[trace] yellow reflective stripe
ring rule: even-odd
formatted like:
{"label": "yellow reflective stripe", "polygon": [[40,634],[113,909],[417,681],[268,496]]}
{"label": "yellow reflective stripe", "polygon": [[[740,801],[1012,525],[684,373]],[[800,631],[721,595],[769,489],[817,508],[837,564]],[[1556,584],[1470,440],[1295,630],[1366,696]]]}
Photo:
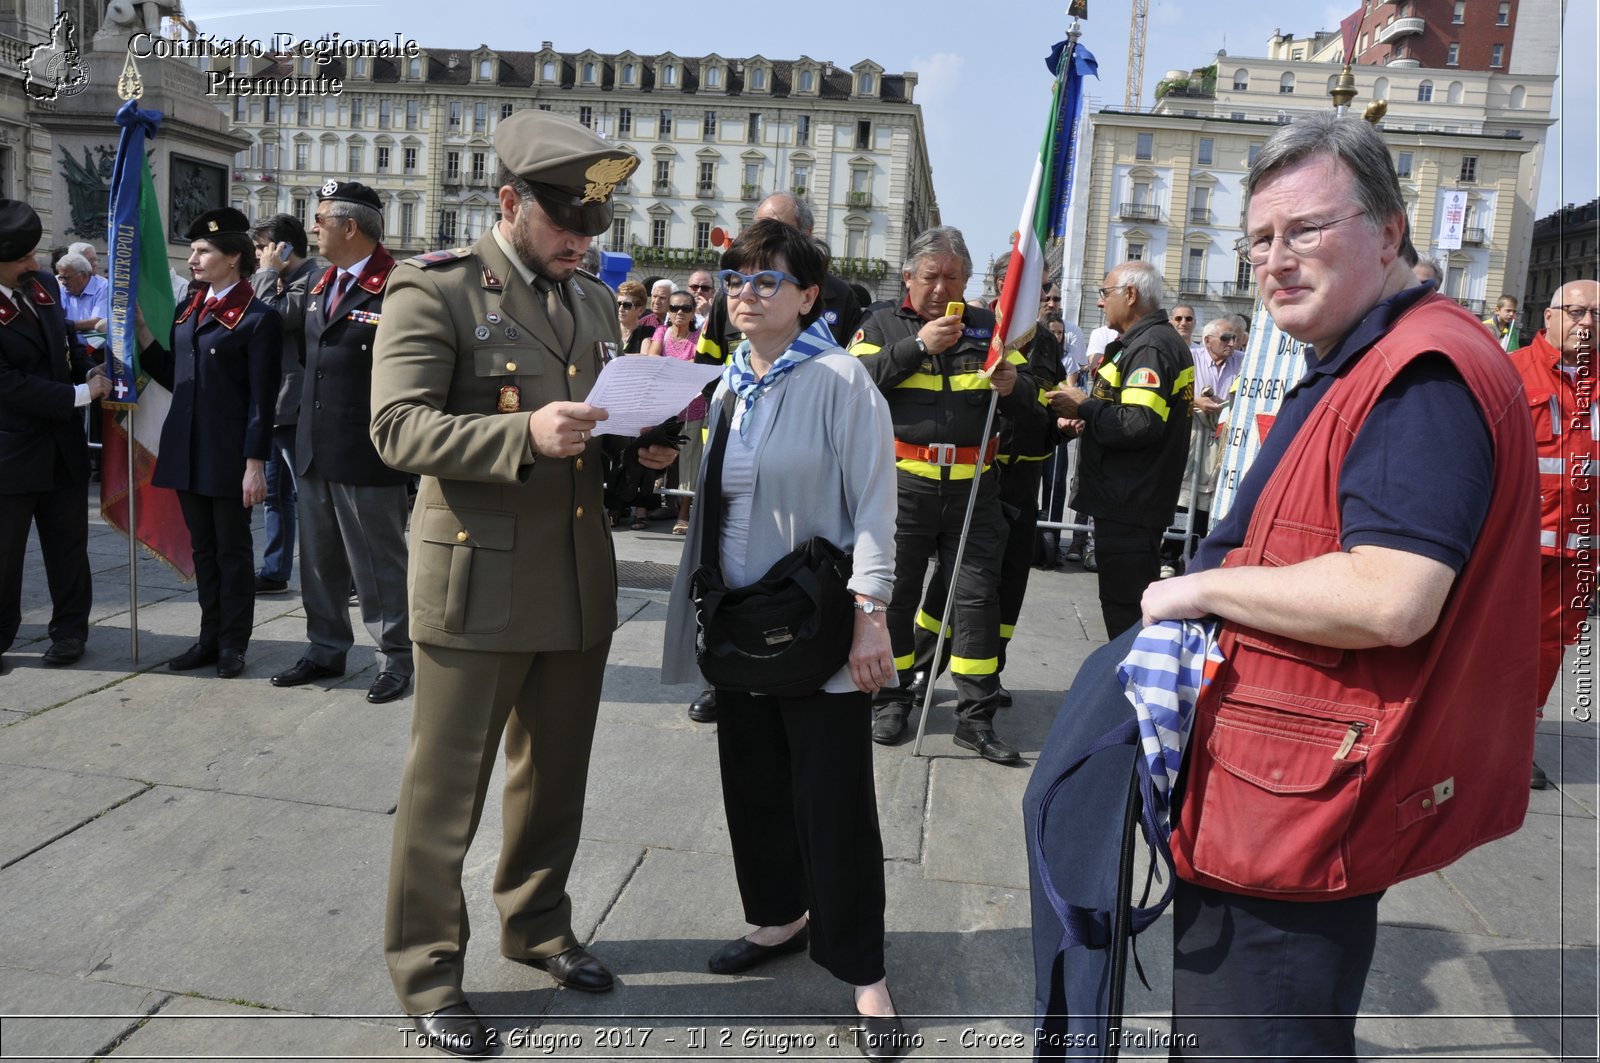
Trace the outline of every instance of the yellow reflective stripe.
{"label": "yellow reflective stripe", "polygon": [[703,447],[708,446],[709,436],[709,428],[707,427],[708,419],[703,419],[700,431],[701,442]]}
{"label": "yellow reflective stripe", "polygon": [[[919,608],[915,616],[915,624],[924,630],[934,634],[939,634],[940,626],[938,619]],[[953,634],[953,629],[946,624],[945,631],[946,636]]]}
{"label": "yellow reflective stripe", "polygon": [[1104,379],[1113,387],[1119,387],[1122,379],[1120,371],[1114,362],[1105,361],[1096,374]]}
{"label": "yellow reflective stripe", "polygon": [[979,676],[996,674],[999,669],[999,662],[998,657],[982,659],[965,658],[952,655],[950,659],[950,670],[954,674]]}
{"label": "yellow reflective stripe", "polygon": [[894,666],[897,671],[905,671],[911,669],[915,663],[915,652],[901,656],[894,657]]}
{"label": "yellow reflective stripe", "polygon": [[1121,400],[1124,404],[1144,406],[1150,408],[1165,422],[1169,417],[1170,407],[1166,400],[1153,390],[1140,388],[1130,388],[1122,390]]}
{"label": "yellow reflective stripe", "polygon": [[695,353],[711,357],[720,364],[725,361],[726,357],[719,344],[706,333],[702,333],[695,349]]}
{"label": "yellow reflective stripe", "polygon": [[1193,385],[1195,373],[1194,368],[1192,366],[1184,369],[1180,372],[1174,385],[1170,392],[1176,396],[1185,388]]}
{"label": "yellow reflective stripe", "polygon": [[865,341],[861,341],[850,346],[847,352],[858,357],[877,353],[882,349],[880,345],[872,344]]}
{"label": "yellow reflective stripe", "polygon": [[939,391],[944,390],[943,377],[937,374],[913,373],[896,385],[896,387],[922,390]]}
{"label": "yellow reflective stripe", "polygon": [[1028,363],[1026,359],[1016,350],[1009,350],[1006,356],[1006,360],[1012,364],[1021,367],[1026,367]]}
{"label": "yellow reflective stripe", "polygon": [[1049,392],[1042,386],[1038,388],[1037,400],[1041,406],[1049,407]]}
{"label": "yellow reflective stripe", "polygon": [[1011,455],[1002,454],[998,456],[997,460],[1003,463],[1009,464],[1013,462],[1022,461],[1044,461],[1053,456],[1052,454],[1036,455],[1029,455],[1025,454]]}
{"label": "yellow reflective stripe", "polygon": [[897,469],[921,477],[937,481],[942,479],[942,470],[949,469],[949,480],[962,480],[974,478],[974,467],[969,464],[960,464],[943,467],[925,462],[908,459],[897,459],[896,464]]}
{"label": "yellow reflective stripe", "polygon": [[1000,624],[1000,635],[1002,639],[1009,639],[1013,638],[1016,630],[1016,624]]}
{"label": "yellow reflective stripe", "polygon": [[990,385],[988,378],[979,373],[959,373],[948,376],[950,391],[967,391],[988,389]]}

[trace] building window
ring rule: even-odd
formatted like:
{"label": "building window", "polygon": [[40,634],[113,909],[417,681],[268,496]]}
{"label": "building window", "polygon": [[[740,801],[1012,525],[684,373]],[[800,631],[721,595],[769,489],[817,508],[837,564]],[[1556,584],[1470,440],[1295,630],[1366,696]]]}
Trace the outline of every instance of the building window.
{"label": "building window", "polygon": [[1145,256],[1145,245],[1142,243],[1135,243],[1129,242],[1128,247],[1127,260],[1132,261],[1142,261]]}
{"label": "building window", "polygon": [[663,140],[672,137],[672,110],[665,108],[659,110],[658,119],[658,138]]}
{"label": "building window", "polygon": [[715,163],[710,160],[701,160],[698,167],[698,186],[700,192],[713,192],[715,188]]}
{"label": "building window", "polygon": [[487,177],[487,160],[486,153],[479,151],[472,153],[470,177],[474,183],[483,183]]}
{"label": "building window", "polygon": [[1464,24],[1465,4],[1464,0],[1455,0],[1453,7],[1453,11],[1451,20],[1452,24]]}
{"label": "building window", "polygon": [[671,63],[662,68],[662,84],[667,87],[671,87],[677,84],[677,67]]}
{"label": "building window", "polygon": [[859,82],[856,86],[856,92],[863,96],[872,96],[872,74],[862,74]]}
{"label": "building window", "polygon": [[636,69],[634,63],[625,63],[622,69],[622,75],[621,80],[623,85],[634,85],[636,77]]}
{"label": "building window", "polygon": [[798,164],[793,167],[793,195],[805,195],[809,187],[809,166],[804,164]]}
{"label": "building window", "polygon": [[1458,176],[1459,181],[1465,183],[1472,183],[1476,181],[1476,175],[1477,157],[1472,155],[1463,155]]}
{"label": "building window", "polygon": [[358,173],[362,171],[363,157],[363,147],[359,144],[349,144],[347,155],[347,169],[352,173]]}
{"label": "building window", "polygon": [[295,197],[292,201],[292,213],[304,228],[307,223],[307,208],[308,202],[306,198],[302,197]]}
{"label": "building window", "polygon": [[297,100],[296,111],[296,117],[297,123],[303,126],[310,124],[310,100],[306,98],[301,98]]}
{"label": "building window", "polygon": [[624,251],[627,245],[628,233],[628,220],[624,217],[615,217],[611,229],[609,251]]}
{"label": "building window", "polygon": [[1230,119],[1234,121],[1244,121],[1246,116],[1244,112],[1230,112]]}
{"label": "building window", "polygon": [[363,102],[359,99],[355,99],[351,101],[349,121],[349,127],[352,129],[359,129],[363,127],[364,117],[364,107]]}
{"label": "building window", "polygon": [[855,259],[863,259],[867,257],[867,248],[866,243],[868,232],[865,228],[852,228],[847,231],[847,244],[846,249],[847,257]]}
{"label": "building window", "polygon": [[582,71],[582,79],[584,83],[591,84],[595,82],[596,78],[597,68],[595,62],[588,61],[583,64]]}
{"label": "building window", "polygon": [[417,149],[413,147],[407,147],[403,149],[403,172],[406,174],[415,174],[417,170]]}
{"label": "building window", "polygon": [[271,123],[278,121],[278,102],[276,98],[272,97],[266,97],[264,109],[264,122]]}
{"label": "building window", "polygon": [[871,150],[871,139],[872,135],[871,122],[867,120],[857,121],[856,138],[856,150]]}
{"label": "building window", "polygon": [[488,59],[480,59],[478,66],[478,76],[479,80],[488,80],[491,78],[492,66],[492,61]]}
{"label": "building window", "polygon": [[446,182],[458,182],[461,175],[461,151],[447,151],[446,158]]}
{"label": "building window", "polygon": [[1430,102],[1433,94],[1433,87],[1431,81],[1421,81],[1417,88],[1417,98],[1418,102]]}
{"label": "building window", "polygon": [[626,107],[621,107],[618,113],[618,131],[619,135],[631,135],[632,131],[632,122],[631,109]]}
{"label": "building window", "polygon": [[593,118],[593,110],[592,106],[582,104],[579,108],[578,120],[580,124],[587,128],[592,128]]}
{"label": "building window", "polygon": [[1253,166],[1257,160],[1264,146],[1262,142],[1253,142],[1248,146],[1247,153],[1247,166]]}
{"label": "building window", "polygon": [[694,247],[696,251],[704,252],[710,249],[710,238],[711,222],[707,220],[696,220],[694,234]]}
{"label": "building window", "polygon": [[650,241],[652,247],[662,248],[667,246],[667,230],[668,224],[666,220],[658,218],[651,221]]}
{"label": "building window", "polygon": [[380,100],[378,118],[378,126],[381,130],[391,128],[392,122],[393,103],[389,99]]}
{"label": "building window", "polygon": [[1460,47],[1458,43],[1451,43],[1447,45],[1446,66],[1454,67],[1459,65],[1459,49]]}
{"label": "building window", "polygon": [[458,224],[458,212],[454,210],[442,210],[440,216],[440,225],[438,235],[438,242],[442,245],[455,243]]}
{"label": "building window", "polygon": [[463,117],[463,104],[459,101],[450,101],[448,112],[448,130],[454,132],[458,132],[462,129]]}
{"label": "building window", "polygon": [[514,105],[510,103],[502,103],[499,113],[499,116],[502,120],[510,117],[514,109]]}
{"label": "building window", "polygon": [[484,102],[479,102],[474,105],[473,132],[478,133],[486,132],[488,127],[488,104]]}
{"label": "building window", "polygon": [[721,85],[721,68],[713,66],[708,68],[706,71],[705,83],[707,88],[719,88]]}
{"label": "building window", "polygon": [[390,166],[390,156],[391,148],[384,146],[379,146],[376,152],[376,172],[381,173],[388,173]]}
{"label": "building window", "polygon": [[1242,68],[1235,71],[1233,77],[1233,91],[1248,91],[1249,83],[1249,75],[1247,70]]}
{"label": "building window", "polygon": [[552,82],[556,80],[556,64],[552,60],[547,60],[542,63],[541,70],[541,80],[548,82]]}
{"label": "building window", "polygon": [[759,183],[760,164],[754,161],[748,161],[744,164],[743,173],[743,184],[749,188],[755,188]]}
{"label": "building window", "polygon": [[1204,263],[1205,253],[1202,248],[1189,248],[1187,252],[1187,261],[1184,275],[1191,283],[1203,280],[1205,274]]}
{"label": "building window", "polygon": [[1396,166],[1397,176],[1401,178],[1409,178],[1412,176],[1414,156],[1412,152],[1403,151],[1398,153]]}
{"label": "building window", "polygon": [[1214,138],[1203,137],[1198,140],[1197,163],[1206,166],[1213,165],[1214,151]]}
{"label": "building window", "polygon": [[365,57],[359,57],[353,60],[353,66],[352,70],[355,77],[365,77],[367,73],[367,63]]}
{"label": "building window", "polygon": [[814,72],[808,69],[801,72],[799,78],[799,91],[805,93],[809,93],[813,91],[815,82]]}
{"label": "building window", "polygon": [[703,115],[703,126],[702,131],[703,141],[714,141],[717,134],[717,112],[713,110],[706,110]]}
{"label": "building window", "polygon": [[760,112],[751,112],[748,117],[747,128],[747,144],[759,144],[761,140],[762,118]]}
{"label": "building window", "polygon": [[1235,283],[1236,289],[1241,292],[1248,291],[1253,279],[1253,267],[1248,258],[1243,256],[1238,256],[1236,268]]}
{"label": "building window", "polygon": [[415,204],[410,202],[403,202],[400,206],[400,231],[400,244],[409,245],[413,243],[415,232]]}
{"label": "building window", "polygon": [[298,171],[306,171],[309,167],[309,145],[304,143],[296,143],[294,150],[294,168]]}
{"label": "building window", "polygon": [[810,116],[802,114],[797,116],[796,129],[796,147],[804,147],[809,145],[810,127],[811,122]]}
{"label": "building window", "polygon": [[415,130],[419,127],[420,115],[420,100],[412,99],[407,101],[406,105],[405,128],[409,130]]}
{"label": "building window", "polygon": [[1510,6],[1509,2],[1502,2],[1498,4],[1496,21],[1496,25],[1503,27],[1509,25],[1509,16]]}
{"label": "building window", "polygon": [[655,183],[658,187],[670,184],[671,176],[671,161],[666,159],[658,159],[655,163]]}
{"label": "building window", "polygon": [[764,91],[766,87],[766,71],[761,67],[751,71],[750,82],[752,90],[760,91]]}
{"label": "building window", "polygon": [[1492,45],[1490,63],[1491,68],[1498,68],[1503,65],[1504,45],[1499,43]]}
{"label": "building window", "polygon": [[1137,133],[1136,150],[1136,158],[1140,160],[1151,160],[1153,156],[1153,134],[1146,132]]}
{"label": "building window", "polygon": [[1295,79],[1293,73],[1286,73],[1281,76],[1278,89],[1280,94],[1293,94],[1295,89]]}
{"label": "building window", "polygon": [[407,75],[409,79],[414,80],[420,79],[422,75],[422,61],[418,58],[414,58],[409,61],[407,69]]}

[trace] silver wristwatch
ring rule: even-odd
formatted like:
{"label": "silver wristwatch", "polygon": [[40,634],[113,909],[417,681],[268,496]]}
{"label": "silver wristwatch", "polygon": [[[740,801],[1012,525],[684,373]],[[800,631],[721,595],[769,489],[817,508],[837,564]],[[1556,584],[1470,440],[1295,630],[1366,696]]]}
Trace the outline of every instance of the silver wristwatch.
{"label": "silver wristwatch", "polygon": [[887,607],[871,600],[864,601],[858,600],[853,602],[853,608],[869,615],[880,612],[886,611]]}

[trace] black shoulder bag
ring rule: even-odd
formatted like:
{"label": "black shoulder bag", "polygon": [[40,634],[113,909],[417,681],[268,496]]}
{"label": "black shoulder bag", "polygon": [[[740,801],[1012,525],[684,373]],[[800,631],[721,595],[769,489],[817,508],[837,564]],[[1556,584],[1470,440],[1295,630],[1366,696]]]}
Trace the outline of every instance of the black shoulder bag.
{"label": "black shoulder bag", "polygon": [[722,514],[721,475],[735,397],[731,392],[723,403],[707,459],[703,488],[696,504],[702,507],[700,563],[688,585],[698,613],[697,662],[706,680],[718,689],[778,696],[801,696],[815,693],[847,662],[853,635],[853,597],[846,586],[851,572],[851,558],[824,537],[813,537],[777,561],[756,584],[732,589],[725,584],[719,560]]}

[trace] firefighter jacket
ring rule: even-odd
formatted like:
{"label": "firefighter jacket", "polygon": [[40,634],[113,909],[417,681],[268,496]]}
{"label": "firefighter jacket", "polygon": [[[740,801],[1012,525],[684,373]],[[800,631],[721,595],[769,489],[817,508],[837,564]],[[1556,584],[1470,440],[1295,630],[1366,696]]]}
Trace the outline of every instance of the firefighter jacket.
{"label": "firefighter jacket", "polygon": [[[888,401],[897,443],[925,447],[948,446],[971,449],[989,444],[983,432],[992,390],[983,370],[995,322],[989,310],[967,306],[963,314],[963,334],[950,348],[937,355],[925,352],[917,340],[923,321],[906,301],[898,306],[882,309],[867,317],[853,337],[848,351],[859,358]],[[1038,405],[1038,388],[1022,356],[1012,351],[1007,358],[1018,370],[1017,384],[1010,394],[999,399],[998,414],[1005,416],[1022,416]],[[975,465],[970,456],[949,465],[897,455],[896,469],[930,481],[973,479]]]}
{"label": "firefighter jacket", "polygon": [[1096,517],[1164,529],[1172,521],[1189,450],[1194,366],[1191,350],[1169,323],[1165,311],[1157,310],[1140,319],[1110,344],[1092,381],[1091,397],[1080,405],[1078,415],[1086,424],[1080,437],[1081,457],[1078,491],[1072,502],[1073,508]]}
{"label": "firefighter jacket", "polygon": [[1227,660],[1196,707],[1171,849],[1178,878],[1230,893],[1299,901],[1333,900],[1370,893],[1456,861],[1466,851],[1519,829],[1527,806],[1537,688],[1539,568],[1535,544],[1533,444],[1516,378],[1501,351],[1471,315],[1436,293],[1409,310],[1320,399],[1270,477],[1253,509],[1244,543],[1226,556],[1222,566],[1288,566],[1341,550],[1340,472],[1359,429],[1389,383],[1417,358],[1437,351],[1449,358],[1478,403],[1492,440],[1493,476],[1489,507],[1472,553],[1456,577],[1434,629],[1409,645],[1340,650],[1226,621],[1218,643]]}
{"label": "firefighter jacket", "polygon": [[1054,455],[1060,436],[1056,427],[1056,415],[1049,409],[1048,392],[1061,383],[1065,375],[1061,359],[1061,344],[1041,321],[1022,351],[1026,358],[1028,370],[1034,381],[1036,402],[1024,413],[1007,414],[1001,421],[1001,445],[999,459],[1003,464],[1021,461],[1042,461]]}
{"label": "firefighter jacket", "polygon": [[1593,544],[1595,467],[1600,451],[1595,436],[1595,387],[1592,372],[1571,376],[1560,368],[1561,351],[1550,343],[1543,330],[1536,333],[1532,344],[1511,353],[1511,361],[1521,379],[1531,417],[1539,468],[1541,552],[1548,557],[1590,550]]}

